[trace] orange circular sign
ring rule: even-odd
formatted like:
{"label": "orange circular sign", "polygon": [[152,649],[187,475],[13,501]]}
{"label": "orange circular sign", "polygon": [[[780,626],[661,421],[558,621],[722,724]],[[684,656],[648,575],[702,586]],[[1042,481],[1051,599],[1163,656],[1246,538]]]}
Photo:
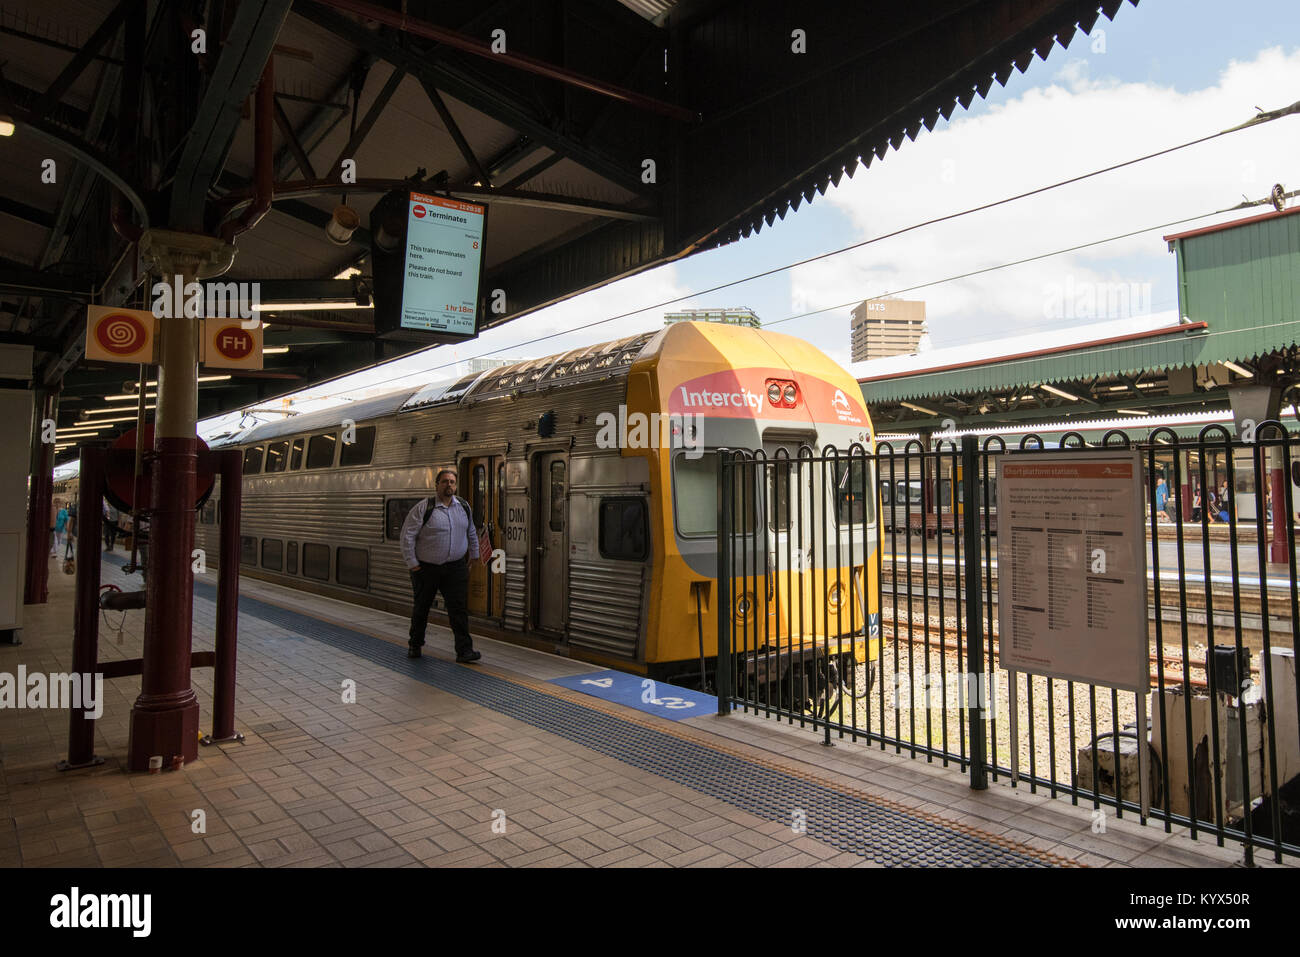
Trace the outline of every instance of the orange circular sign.
{"label": "orange circular sign", "polygon": [[255,347],[254,337],[246,330],[237,325],[231,325],[220,329],[215,335],[213,341],[214,348],[225,358],[231,360],[239,360],[248,357],[253,351]]}
{"label": "orange circular sign", "polygon": [[95,338],[99,345],[106,351],[115,355],[129,355],[139,350],[144,346],[148,333],[143,323],[137,317],[124,313],[111,313],[101,317],[95,327]]}

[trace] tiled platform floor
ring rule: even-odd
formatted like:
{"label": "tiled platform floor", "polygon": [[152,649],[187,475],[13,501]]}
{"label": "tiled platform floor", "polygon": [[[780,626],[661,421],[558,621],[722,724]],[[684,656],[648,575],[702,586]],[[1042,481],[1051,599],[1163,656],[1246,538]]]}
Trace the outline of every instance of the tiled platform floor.
{"label": "tiled platform floor", "polygon": [[[702,793],[327,645],[246,614],[241,618],[237,723],[247,741],[200,749],[198,760],[178,771],[142,775],[123,772],[129,709],[139,690],[138,677],[107,681],[104,717],[98,722],[96,748],[103,766],[60,774],[53,765],[66,754],[67,711],[0,710],[0,866],[663,866],[874,866],[871,861]],[[843,791],[856,791],[1030,855],[1090,866],[1225,866],[1241,861],[1241,851],[1110,818],[1105,834],[1092,834],[1090,809],[1000,786],[973,793],[957,771],[848,744],[828,751],[811,734],[750,716],[703,716],[676,724],[543,684],[548,678],[591,670],[592,666],[480,639],[485,671]],[[0,671],[66,671],[71,669],[72,580],[52,567],[50,604],[27,607],[23,646],[0,646]],[[397,617],[245,579],[243,593],[390,641],[394,662],[404,662],[405,622]],[[143,612],[128,612],[119,644],[114,613],[101,620],[101,661],[140,655]],[[199,597],[195,602],[195,649],[210,648],[215,606]],[[211,670],[193,673],[204,726],[210,725]],[[428,653],[450,658],[449,634],[431,626]],[[128,584],[117,564],[104,563],[103,581]],[[340,688],[347,678],[356,682],[356,703],[344,704]],[[198,833],[194,821],[201,810],[206,828]]]}

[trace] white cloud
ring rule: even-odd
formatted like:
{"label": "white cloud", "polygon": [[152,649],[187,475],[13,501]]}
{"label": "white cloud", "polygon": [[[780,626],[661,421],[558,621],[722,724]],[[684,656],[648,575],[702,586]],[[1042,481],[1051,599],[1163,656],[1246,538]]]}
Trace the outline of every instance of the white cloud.
{"label": "white cloud", "polygon": [[[1091,80],[1083,60],[1069,60],[1056,74],[1058,81],[918,138],[826,194],[827,201],[847,214],[863,239],[1046,185],[1234,126],[1255,115],[1255,107],[1277,108],[1300,86],[1300,53],[1270,48],[1249,62],[1231,62],[1214,87],[1185,93],[1152,84]],[[796,313],[856,300],[1231,206],[1243,197],[1263,198],[1274,182],[1294,179],[1300,118],[1289,117],[1038,196],[917,231],[797,269],[791,280],[791,310]],[[925,299],[935,348],[1069,324],[1071,312],[1060,308],[1062,292],[1095,285],[1095,302],[1106,303],[1109,284],[1137,284],[1139,312],[1176,309],[1175,264],[1158,231],[1061,256],[905,293],[903,297]],[[847,308],[824,316],[819,326],[847,332]],[[1082,320],[1117,317],[1100,308]],[[1264,211],[1259,209],[1218,217],[1218,222]],[[1175,232],[1216,221],[1204,220],[1161,232]]]}

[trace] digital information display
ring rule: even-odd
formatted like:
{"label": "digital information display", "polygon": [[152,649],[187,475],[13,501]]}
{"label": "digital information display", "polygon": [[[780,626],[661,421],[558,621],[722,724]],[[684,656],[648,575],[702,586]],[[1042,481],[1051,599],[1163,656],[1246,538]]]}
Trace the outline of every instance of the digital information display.
{"label": "digital information display", "polygon": [[487,206],[415,192],[409,195],[406,247],[400,325],[403,329],[445,333],[469,337],[476,335]]}

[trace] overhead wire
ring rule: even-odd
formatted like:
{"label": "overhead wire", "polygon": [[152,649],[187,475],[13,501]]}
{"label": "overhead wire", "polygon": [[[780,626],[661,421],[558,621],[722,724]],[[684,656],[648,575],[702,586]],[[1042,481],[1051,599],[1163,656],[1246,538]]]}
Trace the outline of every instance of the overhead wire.
{"label": "overhead wire", "polygon": [[[1262,112],[1243,123],[1172,146],[1003,198],[919,222],[854,243],[796,261],[601,319],[591,321],[475,355],[469,359],[485,358],[533,345],[713,293],[784,272],[925,228],[1011,203],[1208,142],[1225,136],[1288,116],[1300,114],[1300,100],[1280,109]],[[934,282],[915,285],[886,295],[896,294],[1058,255],[1185,223],[1256,204],[1247,202],[1215,212],[1191,217],[1013,262],[974,271]],[[453,360],[399,376],[389,381],[395,383],[457,365],[460,360]],[[848,303],[764,323],[765,327],[853,305],[863,300],[856,299]],[[317,397],[327,399],[346,394],[351,388]],[[356,375],[371,370],[359,370],[348,375]]]}

